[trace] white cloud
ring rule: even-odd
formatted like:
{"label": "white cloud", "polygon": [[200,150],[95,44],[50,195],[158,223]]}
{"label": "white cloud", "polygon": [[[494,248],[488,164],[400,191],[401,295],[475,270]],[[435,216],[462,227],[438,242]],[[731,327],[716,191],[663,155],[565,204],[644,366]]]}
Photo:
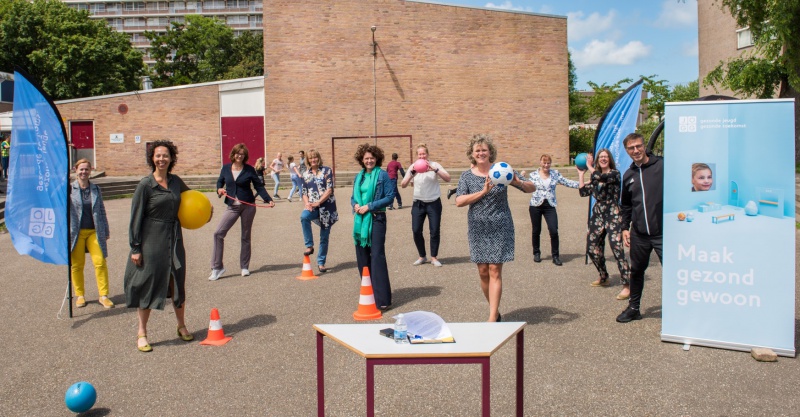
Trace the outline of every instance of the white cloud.
{"label": "white cloud", "polygon": [[697,7],[692,2],[686,3],[673,0],[663,0],[660,13],[658,19],[654,24],[658,27],[682,27],[697,25]]}
{"label": "white cloud", "polygon": [[581,11],[567,13],[568,21],[568,37],[569,41],[576,41],[593,36],[613,28],[617,14],[614,10],[611,10],[605,15],[595,12],[584,18],[584,13]]}
{"label": "white cloud", "polygon": [[486,8],[492,8],[510,10],[531,12],[535,11],[530,7],[516,6],[510,1],[505,1],[500,4],[495,4],[490,2],[485,5]]}
{"label": "white cloud", "polygon": [[644,44],[640,41],[632,41],[622,46],[618,46],[615,42],[610,40],[602,41],[596,39],[591,41],[580,50],[576,50],[572,51],[572,57],[577,68],[585,68],[598,65],[630,65],[639,59],[648,56],[652,48]]}

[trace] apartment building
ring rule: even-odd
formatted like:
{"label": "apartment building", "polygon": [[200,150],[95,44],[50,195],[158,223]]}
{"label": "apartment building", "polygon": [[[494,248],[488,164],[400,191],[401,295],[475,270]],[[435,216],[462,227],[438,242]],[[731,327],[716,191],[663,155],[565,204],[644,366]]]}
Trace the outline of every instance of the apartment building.
{"label": "apartment building", "polygon": [[165,32],[171,22],[183,22],[186,15],[195,14],[220,19],[233,29],[236,36],[246,31],[263,33],[263,0],[217,0],[195,1],[144,1],[122,0],[62,0],[73,9],[88,11],[93,18],[106,20],[109,26],[130,36],[132,45],[144,53],[145,62],[150,63],[154,62],[148,54],[149,42],[144,35],[145,31]]}
{"label": "apartment building", "polygon": [[731,91],[722,87],[704,86],[703,80],[719,63],[751,51],[754,44],[750,29],[739,27],[728,9],[724,8],[717,0],[698,0],[698,37],[700,96],[718,94],[739,97]]}

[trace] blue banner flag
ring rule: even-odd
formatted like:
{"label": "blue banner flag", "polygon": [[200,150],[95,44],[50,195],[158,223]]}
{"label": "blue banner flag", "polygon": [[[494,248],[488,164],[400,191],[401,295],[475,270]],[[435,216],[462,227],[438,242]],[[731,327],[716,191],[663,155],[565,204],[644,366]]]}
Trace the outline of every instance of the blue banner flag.
{"label": "blue banner flag", "polygon": [[604,148],[609,149],[619,171],[622,177],[632,162],[622,144],[623,139],[629,134],[635,132],[640,106],[643,80],[641,79],[625,90],[608,108],[600,121],[595,135],[594,152]]}
{"label": "blue banner flag", "polygon": [[60,265],[68,265],[68,216],[67,207],[69,171],[66,132],[56,107],[46,94],[32,82],[27,74],[17,70],[15,73],[12,134],[6,207],[6,224],[16,250],[21,254],[30,256],[42,262]]}

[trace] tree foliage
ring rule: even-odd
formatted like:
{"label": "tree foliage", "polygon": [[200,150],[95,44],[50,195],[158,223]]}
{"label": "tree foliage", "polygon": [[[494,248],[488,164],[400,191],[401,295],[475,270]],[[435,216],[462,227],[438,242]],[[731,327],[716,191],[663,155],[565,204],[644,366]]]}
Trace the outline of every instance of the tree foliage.
{"label": "tree foliage", "polygon": [[22,67],[38,80],[44,90],[54,99],[78,98],[136,90],[140,87],[140,76],[146,72],[141,53],[132,48],[128,37],[109,28],[105,22],[90,19],[87,12],[73,10],[59,0],[0,0],[0,71],[13,72],[15,65]]}
{"label": "tree foliage", "polygon": [[221,20],[197,15],[187,15],[185,22],[172,22],[166,33],[161,34],[149,31],[144,33],[151,43],[151,55],[156,62],[154,68],[154,84],[160,87],[214,81],[225,79],[263,75],[263,38],[251,34],[247,32],[238,38],[234,37],[233,30]]}
{"label": "tree foliage", "polygon": [[642,76],[643,82],[643,90],[647,91],[647,96],[643,101],[644,104],[647,110],[647,114],[651,117],[655,117],[660,121],[664,114],[664,106],[667,101],[670,101],[670,89],[667,81],[654,79],[658,75],[652,75],[650,76]]}
{"label": "tree foliage", "polygon": [[583,152],[587,152],[588,153],[593,151],[593,143],[596,130],[597,129],[591,128],[576,127],[569,130],[569,152],[571,157]]}
{"label": "tree foliage", "polygon": [[[723,6],[736,20],[739,27],[749,27],[754,43],[754,48],[724,62],[720,62],[718,66],[708,74],[704,80],[704,85],[723,86],[741,95],[762,98],[773,98],[776,92],[778,97],[800,99],[800,0],[720,0]],[[800,162],[800,105],[795,104],[795,160]]]}
{"label": "tree foliage", "polygon": [[669,101],[674,102],[692,101],[699,98],[699,84],[697,79],[686,84],[679,84],[674,86],[672,91],[670,95]]}
{"label": "tree foliage", "polygon": [[588,116],[584,98],[579,92],[576,87],[578,78],[577,77],[575,67],[571,58],[571,55],[568,51],[568,88],[569,110],[569,123],[572,124],[584,122],[588,119]]}
{"label": "tree foliage", "polygon": [[592,88],[594,93],[588,100],[586,104],[586,110],[590,118],[600,118],[608,107],[618,96],[622,92],[628,87],[622,87],[632,82],[631,78],[625,78],[612,85],[608,85],[605,83],[599,85],[590,81],[586,83]]}

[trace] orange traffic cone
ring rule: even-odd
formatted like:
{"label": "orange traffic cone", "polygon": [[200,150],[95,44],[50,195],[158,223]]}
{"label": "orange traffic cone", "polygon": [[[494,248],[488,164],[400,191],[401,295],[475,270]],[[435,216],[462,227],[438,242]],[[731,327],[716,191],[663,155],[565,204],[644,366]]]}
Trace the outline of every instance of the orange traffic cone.
{"label": "orange traffic cone", "polygon": [[382,318],[382,314],[377,308],[371,283],[369,268],[365,266],[362,272],[362,278],[358,310],[353,313],[353,318],[359,321],[380,319]]}
{"label": "orange traffic cone", "polygon": [[302,269],[301,275],[296,277],[297,279],[304,280],[308,280],[317,279],[319,276],[315,276],[312,269],[309,255],[304,255],[304,259]]}
{"label": "orange traffic cone", "polygon": [[223,329],[220,321],[220,317],[217,308],[213,308],[211,311],[209,328],[206,339],[199,344],[204,345],[208,345],[219,346],[223,345],[232,339],[232,337],[225,337]]}

